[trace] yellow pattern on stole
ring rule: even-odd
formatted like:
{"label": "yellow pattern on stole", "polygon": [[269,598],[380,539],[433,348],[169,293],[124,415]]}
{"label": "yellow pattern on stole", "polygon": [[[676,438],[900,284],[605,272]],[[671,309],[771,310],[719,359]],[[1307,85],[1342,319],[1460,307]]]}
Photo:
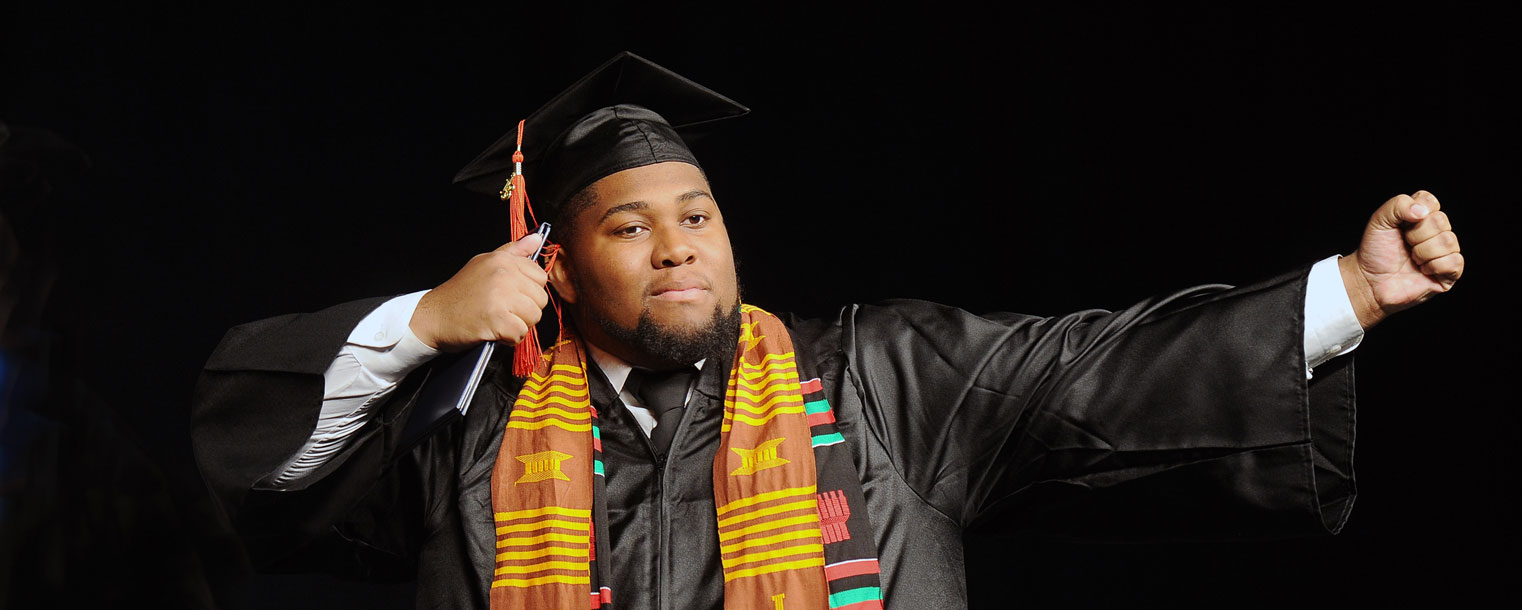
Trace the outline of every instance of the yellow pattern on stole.
{"label": "yellow pattern on stole", "polygon": [[729,448],[742,458],[742,466],[731,472],[729,476],[750,475],[760,471],[790,463],[790,460],[779,457],[777,447],[786,439],[781,437],[763,442],[754,449],[746,449],[733,447]]}
{"label": "yellow pattern on stole", "polygon": [[572,480],[562,471],[562,461],[575,457],[558,451],[551,450],[514,457],[524,464],[524,474],[514,484],[533,483],[552,479],[568,481]]}
{"label": "yellow pattern on stole", "polygon": [[[591,510],[547,506],[542,508],[496,513],[497,554],[492,587],[528,588],[548,584],[588,584],[589,576],[586,564],[590,539]],[[573,574],[542,574],[554,571],[573,571]],[[533,563],[511,563],[528,560]]]}

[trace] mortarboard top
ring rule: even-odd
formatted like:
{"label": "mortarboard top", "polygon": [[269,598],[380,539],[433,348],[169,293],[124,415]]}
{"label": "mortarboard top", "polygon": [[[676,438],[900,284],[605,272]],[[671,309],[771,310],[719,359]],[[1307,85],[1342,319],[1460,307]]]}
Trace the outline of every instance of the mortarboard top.
{"label": "mortarboard top", "polygon": [[[681,136],[692,136],[714,122],[745,115],[749,109],[709,89],[632,53],[621,52],[540,107],[525,119],[523,127],[524,178],[533,203],[546,218],[555,218],[557,207],[577,191],[612,173],[665,161],[679,161],[699,165]],[[504,135],[458,172],[453,181],[479,193],[498,194],[513,172],[518,133],[516,129]]]}

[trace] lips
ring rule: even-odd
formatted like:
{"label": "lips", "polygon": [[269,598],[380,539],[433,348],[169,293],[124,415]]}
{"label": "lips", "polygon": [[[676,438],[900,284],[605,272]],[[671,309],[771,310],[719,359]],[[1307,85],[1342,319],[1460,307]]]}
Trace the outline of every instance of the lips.
{"label": "lips", "polygon": [[685,301],[694,300],[704,295],[709,289],[708,283],[697,278],[683,279],[679,278],[661,282],[650,292],[650,296],[655,299],[670,301]]}

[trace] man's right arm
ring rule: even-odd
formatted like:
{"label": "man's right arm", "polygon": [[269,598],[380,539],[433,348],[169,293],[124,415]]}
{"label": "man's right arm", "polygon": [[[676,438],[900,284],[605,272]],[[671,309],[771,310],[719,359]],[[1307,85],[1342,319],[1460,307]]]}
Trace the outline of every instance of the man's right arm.
{"label": "man's right arm", "polygon": [[531,257],[539,249],[540,237],[534,234],[472,258],[458,273],[437,287],[379,303],[378,299],[349,303],[311,314],[282,316],[239,326],[230,331],[209,359],[198,388],[195,411],[197,458],[217,493],[236,505],[247,489],[302,489],[322,477],[321,473],[343,462],[346,450],[406,376],[442,351],[457,351],[487,340],[515,345],[536,325],[547,302],[546,275]]}

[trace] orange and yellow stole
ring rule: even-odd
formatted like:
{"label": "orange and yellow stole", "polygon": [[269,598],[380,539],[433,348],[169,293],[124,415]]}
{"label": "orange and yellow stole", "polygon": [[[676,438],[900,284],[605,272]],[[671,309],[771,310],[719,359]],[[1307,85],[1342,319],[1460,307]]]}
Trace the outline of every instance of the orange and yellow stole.
{"label": "orange and yellow stole", "polygon": [[[882,608],[875,549],[856,472],[817,379],[802,382],[788,329],[773,314],[742,304],[742,328],[725,398],[719,450],[714,461],[713,482],[727,608],[868,610]],[[596,563],[595,499],[604,487],[597,413],[591,404],[583,350],[574,337],[548,349],[516,398],[493,471],[492,488],[497,553],[490,594],[492,609],[609,609],[614,597]],[[822,494],[819,481],[827,476],[830,481],[849,481]],[[846,526],[862,530],[853,540]],[[859,507],[851,520],[850,503]]]}

